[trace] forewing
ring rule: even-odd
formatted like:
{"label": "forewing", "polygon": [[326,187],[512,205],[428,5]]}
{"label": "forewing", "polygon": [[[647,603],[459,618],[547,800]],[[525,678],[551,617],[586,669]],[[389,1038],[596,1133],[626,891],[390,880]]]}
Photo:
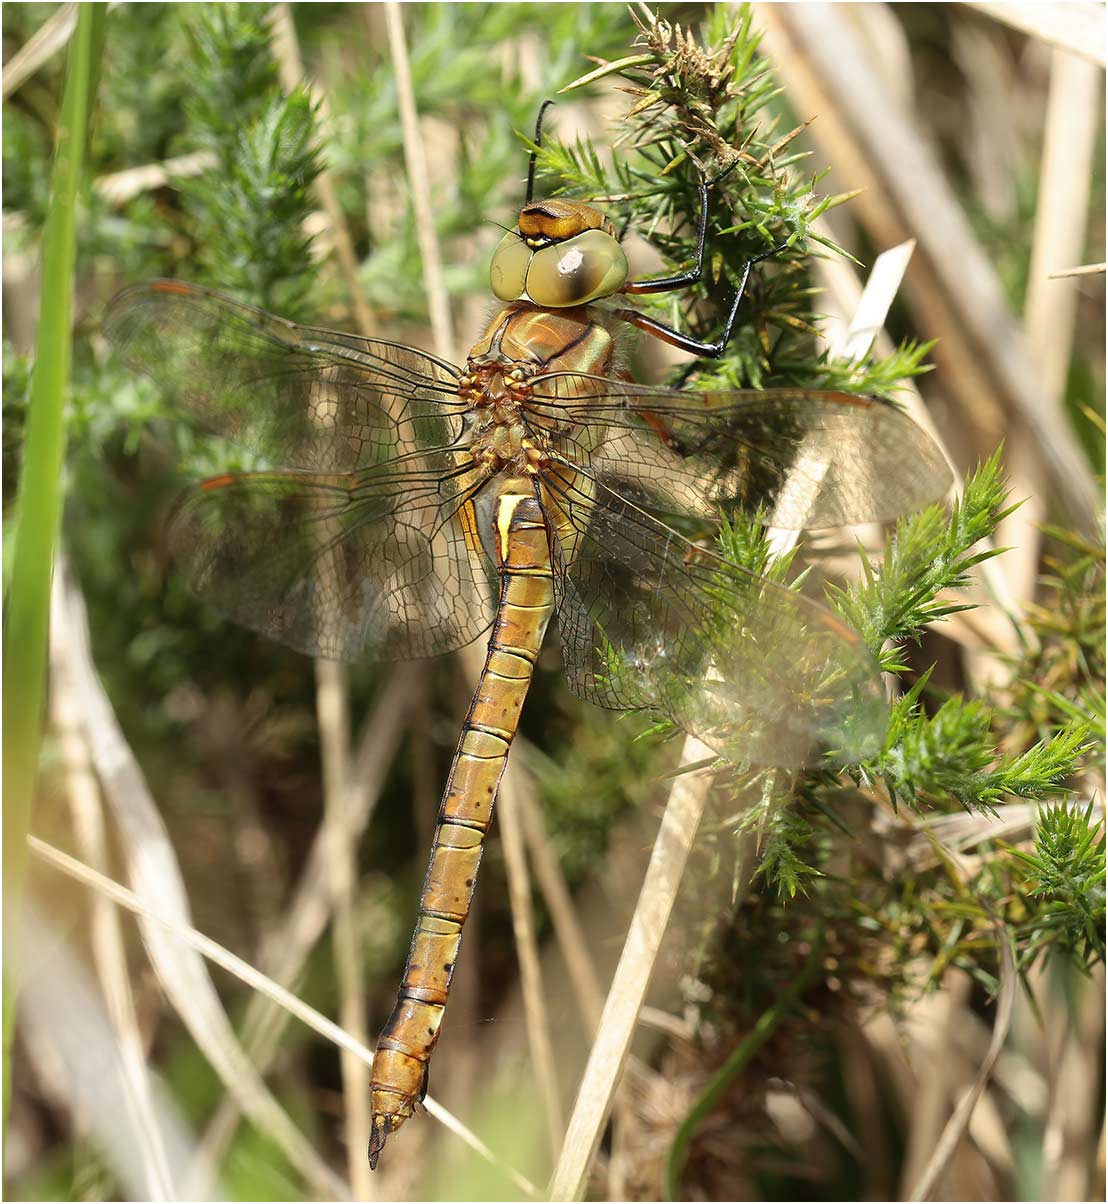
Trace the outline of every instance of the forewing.
{"label": "forewing", "polygon": [[795,766],[814,763],[827,748],[848,760],[877,751],[887,723],[886,706],[878,668],[855,633],[821,605],[728,562],[682,537],[587,475],[567,468],[544,472],[543,495],[552,532],[552,556],[560,636],[567,675],[574,693],[602,706],[659,712],[737,764]]}
{"label": "forewing", "polygon": [[533,381],[532,424],[564,458],[587,467],[593,477],[650,511],[661,514],[711,517],[765,503],[773,526],[792,529],[818,528],[895,518],[941,498],[951,484],[950,472],[937,446],[924,431],[892,405],[839,392],[785,389],[702,392],[661,389],[577,374],[553,374]]}
{"label": "forewing", "polygon": [[457,368],[406,346],[293,324],[202,288],[173,281],[162,281],[126,288],[112,300],[102,327],[126,364],[151,376],[172,401],[209,430],[236,442],[268,466],[338,472],[377,465],[396,455],[453,445],[461,434],[464,405],[456,395]]}
{"label": "forewing", "polygon": [[483,556],[473,553],[474,541],[465,534],[469,500],[480,481],[470,469],[437,484],[391,466],[389,471],[336,474],[297,472],[230,474],[208,480],[185,496],[170,526],[170,543],[194,590],[233,620],[308,654],[339,660],[401,660],[435,655],[462,647],[482,634],[492,622],[496,595],[495,571]]}

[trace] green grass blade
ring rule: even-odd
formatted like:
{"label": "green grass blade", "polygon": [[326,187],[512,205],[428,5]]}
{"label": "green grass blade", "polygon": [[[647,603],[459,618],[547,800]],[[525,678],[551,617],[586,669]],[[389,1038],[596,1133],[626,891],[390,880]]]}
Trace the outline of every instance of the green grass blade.
{"label": "green grass blade", "polygon": [[8,1113],[11,1045],[14,1021],[15,941],[26,873],[26,844],[43,724],[51,568],[62,503],[61,478],[65,445],[63,406],[70,368],[72,295],[76,245],[76,208],[84,164],[95,57],[103,38],[104,5],[79,5],[77,26],[71,43],[52,174],[51,200],[42,242],[42,290],[21,482],[17,504],[11,583],[8,600],[3,691],[4,892],[6,929],[3,1013],[4,1070],[3,1103],[5,1125]]}
{"label": "green grass blade", "polygon": [[705,1118],[719,1103],[730,1086],[772,1034],[778,1023],[796,1003],[804,991],[817,977],[822,957],[823,944],[821,940],[816,942],[800,975],[774,1004],[760,1016],[751,1031],[736,1047],[710,1081],[677,1130],[668,1155],[664,1173],[664,1200],[671,1201],[679,1200],[680,1177],[695,1133]]}

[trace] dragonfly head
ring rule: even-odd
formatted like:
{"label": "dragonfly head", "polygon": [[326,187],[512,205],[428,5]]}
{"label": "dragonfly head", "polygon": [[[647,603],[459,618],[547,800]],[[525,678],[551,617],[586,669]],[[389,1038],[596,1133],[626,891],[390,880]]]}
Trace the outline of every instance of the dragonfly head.
{"label": "dragonfly head", "polygon": [[628,263],[611,222],[598,210],[580,202],[556,199],[528,202],[521,211],[517,227],[506,234],[494,253],[489,274],[493,291],[501,301],[528,300],[542,307],[563,308],[585,304],[619,291],[627,279]]}

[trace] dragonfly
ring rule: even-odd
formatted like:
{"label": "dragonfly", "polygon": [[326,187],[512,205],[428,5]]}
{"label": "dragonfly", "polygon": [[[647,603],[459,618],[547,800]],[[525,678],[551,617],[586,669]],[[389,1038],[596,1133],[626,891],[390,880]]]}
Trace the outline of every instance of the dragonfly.
{"label": "dragonfly", "polygon": [[792,767],[815,763],[829,747],[844,759],[878,747],[886,720],[881,675],[859,636],[823,605],[722,557],[713,538],[721,517],[768,499],[775,527],[803,529],[891,519],[943,496],[950,477],[937,445],[901,411],[877,399],[811,389],[693,391],[635,383],[619,366],[620,335],[630,326],[702,357],[722,355],[757,257],[744,267],[715,342],[698,341],[627,303],[632,296],[687,288],[704,278],[709,182],[701,182],[696,263],[672,275],[633,281],[620,235],[600,209],[566,198],[535,200],[533,153],[525,203],[493,254],[489,282],[500,307],[460,367],[408,345],[292,323],[201,287],[166,280],[128,287],[111,302],[103,327],[122,360],[145,373],[200,426],[241,449],[252,469],[220,473],[192,488],[174,510],[169,542],[193,589],[231,619],[312,656],[357,661],[438,657],[486,637],[486,657],[449,770],[402,984],[376,1047],[371,1084],[370,1165],[423,1099],[500,781],[546,630],[555,615],[568,687],[579,697],[606,708],[653,712],[738,764]]}

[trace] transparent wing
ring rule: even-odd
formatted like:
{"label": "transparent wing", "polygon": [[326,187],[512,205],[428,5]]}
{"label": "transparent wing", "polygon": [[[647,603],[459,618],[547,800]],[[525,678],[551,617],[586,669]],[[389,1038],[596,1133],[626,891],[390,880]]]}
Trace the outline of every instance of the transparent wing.
{"label": "transparent wing", "polygon": [[541,491],[550,526],[559,630],[567,675],[574,693],[601,706],[659,712],[737,763],[792,767],[815,762],[823,749],[837,749],[850,759],[878,750],[888,717],[878,668],[856,634],[821,605],[725,561],[679,535],[597,481],[568,467],[544,472]]}
{"label": "transparent wing", "polygon": [[111,301],[102,327],[125,363],[152,376],[167,396],[211,431],[238,443],[270,466],[336,472],[376,465],[395,455],[453,445],[461,434],[464,406],[456,394],[457,368],[403,345],[297,325],[204,289],[169,280],[126,288]]}
{"label": "transparent wing", "polygon": [[892,405],[843,393],[811,390],[738,390],[702,393],[653,388],[599,377],[560,373],[535,379],[532,424],[566,460],[587,467],[591,476],[651,511],[669,515],[712,516],[766,502],[774,526],[794,529],[827,527],[893,518],[941,498],[950,485],[951,476],[939,449],[925,432]]}
{"label": "transparent wing", "polygon": [[431,480],[420,472],[418,457],[410,457],[381,470],[342,474],[283,472],[227,474],[205,482],[185,496],[170,525],[170,543],[194,589],[235,621],[313,656],[354,661],[370,659],[399,660],[429,656],[459,648],[480,636],[492,622],[496,598],[496,569],[478,552],[472,525],[472,499],[482,481],[477,471],[463,463],[451,475]]}

